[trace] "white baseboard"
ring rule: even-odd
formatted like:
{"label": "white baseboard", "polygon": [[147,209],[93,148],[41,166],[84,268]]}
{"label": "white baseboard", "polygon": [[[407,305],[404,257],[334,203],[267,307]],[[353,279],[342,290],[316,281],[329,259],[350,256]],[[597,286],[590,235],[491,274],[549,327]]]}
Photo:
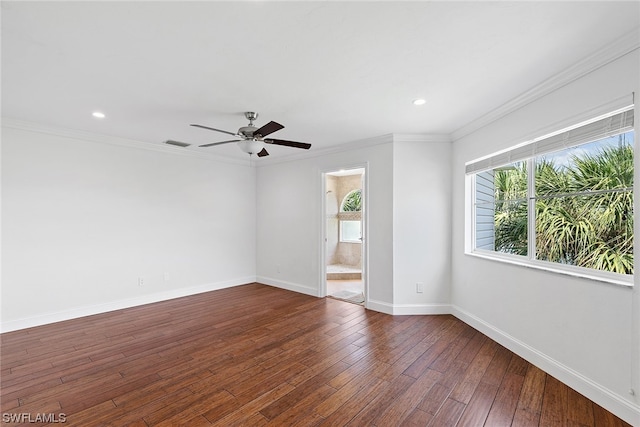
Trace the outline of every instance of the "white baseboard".
{"label": "white baseboard", "polygon": [[451,304],[443,304],[393,304],[393,315],[436,315],[451,314]]}
{"label": "white baseboard", "polygon": [[267,277],[263,276],[258,276],[256,279],[257,282],[263,284],[279,288],[318,297],[320,297],[318,288],[297,284],[298,283],[289,282]]}
{"label": "white baseboard", "polygon": [[131,298],[104,303],[79,307],[67,310],[47,313],[31,317],[7,321],[0,323],[0,333],[13,331],[93,315],[172,299],[178,298],[255,282],[257,277],[251,276],[232,280],[200,285],[186,288],[182,288]]}
{"label": "white baseboard", "polygon": [[395,314],[394,313],[394,305],[386,302],[369,299],[365,304],[367,309],[391,315]]}
{"label": "white baseboard", "polygon": [[[392,304],[387,302],[371,299],[367,299],[365,303],[366,308],[375,311],[391,315],[428,315],[451,314],[451,309],[449,304]],[[313,296],[320,297],[320,290],[314,287],[307,286],[296,283],[284,281],[264,276],[258,276],[256,280],[260,283],[280,288]]]}
{"label": "white baseboard", "polygon": [[624,420],[634,426],[640,426],[640,406],[615,393],[532,347],[457,306],[452,304],[450,313],[461,320],[541,369]]}
{"label": "white baseboard", "polygon": [[432,315],[451,314],[451,306],[448,304],[391,304],[386,302],[375,300],[369,300],[366,304],[366,308],[376,311],[391,315]]}

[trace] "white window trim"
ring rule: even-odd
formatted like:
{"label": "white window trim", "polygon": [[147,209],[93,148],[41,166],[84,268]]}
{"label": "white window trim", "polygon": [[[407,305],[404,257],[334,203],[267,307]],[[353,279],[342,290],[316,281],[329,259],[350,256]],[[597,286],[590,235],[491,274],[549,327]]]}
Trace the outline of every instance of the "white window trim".
{"label": "white window trim", "polygon": [[633,287],[633,276],[580,267],[565,265],[557,263],[533,259],[527,257],[516,255],[479,249],[466,252],[467,255],[499,262],[560,274],[601,282],[628,287]]}
{"label": "white window trim", "polygon": [[343,219],[339,220],[339,242],[342,243],[355,243],[359,244],[362,243],[362,237],[358,238],[359,239],[343,239],[343,222],[345,221],[360,222],[361,236],[362,236],[362,224],[361,219]]}

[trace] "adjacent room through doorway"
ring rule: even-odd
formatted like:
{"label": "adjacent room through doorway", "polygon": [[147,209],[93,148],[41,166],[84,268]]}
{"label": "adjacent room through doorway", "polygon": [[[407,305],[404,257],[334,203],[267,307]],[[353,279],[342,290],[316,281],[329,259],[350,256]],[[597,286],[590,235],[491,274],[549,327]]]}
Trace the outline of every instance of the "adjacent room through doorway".
{"label": "adjacent room through doorway", "polygon": [[365,301],[365,290],[363,270],[364,248],[364,178],[365,168],[351,169],[325,173],[325,213],[326,217],[325,240],[326,287],[328,296],[363,305]]}

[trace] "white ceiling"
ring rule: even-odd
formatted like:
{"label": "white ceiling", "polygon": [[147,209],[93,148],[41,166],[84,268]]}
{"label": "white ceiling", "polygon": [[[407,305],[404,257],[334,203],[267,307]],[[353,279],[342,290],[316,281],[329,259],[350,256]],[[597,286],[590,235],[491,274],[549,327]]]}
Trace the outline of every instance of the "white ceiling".
{"label": "white ceiling", "polygon": [[[154,2],[20,2],[2,1],[2,117],[159,144],[168,139],[200,144],[229,139],[227,135],[189,127],[190,122],[233,131],[248,123],[241,112],[258,111],[257,126],[273,120],[287,126],[272,137],[313,143],[312,150],[393,133],[414,134],[451,134],[639,27],[640,1],[498,2],[357,2],[270,2]],[[211,150],[225,156],[247,156],[232,144],[208,148],[190,147],[185,150]],[[272,158],[298,154],[300,149],[268,146]],[[100,121],[90,115],[97,109],[108,115]],[[418,107],[411,104],[415,98],[426,98],[426,104]]]}

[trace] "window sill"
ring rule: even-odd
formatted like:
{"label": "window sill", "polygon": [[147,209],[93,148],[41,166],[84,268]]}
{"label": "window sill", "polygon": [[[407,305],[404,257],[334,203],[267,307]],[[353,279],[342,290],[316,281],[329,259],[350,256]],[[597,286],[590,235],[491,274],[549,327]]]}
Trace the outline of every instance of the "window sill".
{"label": "window sill", "polygon": [[543,261],[527,259],[521,256],[477,250],[472,252],[464,252],[468,255],[493,261],[501,262],[544,271],[576,277],[584,279],[628,287],[634,287],[634,282],[633,276],[594,270],[579,267],[567,266]]}

